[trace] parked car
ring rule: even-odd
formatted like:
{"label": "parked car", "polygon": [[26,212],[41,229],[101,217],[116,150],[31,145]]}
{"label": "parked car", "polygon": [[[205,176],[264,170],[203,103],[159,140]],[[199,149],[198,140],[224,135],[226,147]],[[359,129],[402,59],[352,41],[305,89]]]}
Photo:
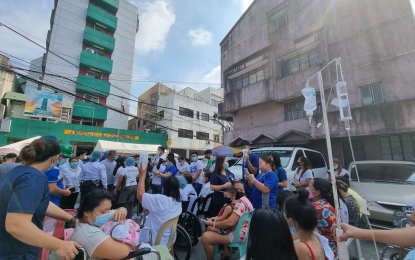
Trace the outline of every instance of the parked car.
{"label": "parked car", "polygon": [[[310,159],[313,169],[314,177],[327,178],[327,165],[325,160],[323,156],[320,152],[313,150],[305,148],[297,147],[262,147],[264,148],[253,149],[252,152],[259,155],[265,153],[276,152],[280,155],[282,167],[286,170],[288,182],[289,183],[288,188],[290,190],[295,190],[295,187],[291,185],[295,171],[299,166],[298,162],[299,157],[304,156]],[[234,174],[236,178],[242,178],[242,163],[243,159],[241,158],[236,164],[228,169]]]}
{"label": "parked car", "polygon": [[[368,201],[368,205],[370,212],[371,223],[375,226],[383,228],[387,228],[399,226],[398,219],[398,213],[415,207],[415,163],[404,161],[357,161],[356,164],[351,163],[348,169],[350,174],[351,184],[351,188],[358,193]],[[361,180],[359,184],[357,176]]]}
{"label": "parked car", "polygon": [[231,167],[242,157],[226,157],[227,159],[228,164],[229,162],[229,167]]}

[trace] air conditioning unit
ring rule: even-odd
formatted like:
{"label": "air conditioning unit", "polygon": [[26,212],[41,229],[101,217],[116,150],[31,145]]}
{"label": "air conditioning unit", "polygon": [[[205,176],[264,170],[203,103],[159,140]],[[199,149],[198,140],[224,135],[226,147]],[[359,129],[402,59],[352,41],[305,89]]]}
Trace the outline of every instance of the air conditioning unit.
{"label": "air conditioning unit", "polygon": [[94,49],[90,48],[86,48],[86,51],[96,54],[96,51]]}

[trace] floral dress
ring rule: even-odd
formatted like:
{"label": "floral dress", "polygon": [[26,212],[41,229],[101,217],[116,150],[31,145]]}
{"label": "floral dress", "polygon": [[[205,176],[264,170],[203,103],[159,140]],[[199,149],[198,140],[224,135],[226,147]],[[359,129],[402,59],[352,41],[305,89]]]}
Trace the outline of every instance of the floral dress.
{"label": "floral dress", "polygon": [[344,198],[345,203],[347,207],[349,215],[349,225],[351,225],[357,227],[359,222],[360,222],[360,208],[357,202],[352,195],[348,196],[349,197]]}
{"label": "floral dress", "polygon": [[323,199],[316,201],[313,204],[317,212],[318,218],[318,225],[317,227],[318,233],[325,237],[329,240],[329,245],[333,252],[334,256],[338,255],[337,254],[337,244],[332,228],[334,226],[332,225],[336,223],[336,216],[335,209],[331,206],[327,200]]}
{"label": "floral dress", "polygon": [[[240,216],[241,216],[245,213],[249,212],[253,210],[252,204],[250,203],[248,199],[244,198],[245,199],[240,199],[235,201],[234,204],[234,208],[233,213],[235,213]],[[239,235],[238,233],[238,243],[243,243],[245,240],[247,236],[249,224],[249,220],[248,219],[243,222]],[[232,231],[229,235],[230,242],[233,243],[233,241],[235,234],[237,225],[236,224],[233,228],[232,226]]]}

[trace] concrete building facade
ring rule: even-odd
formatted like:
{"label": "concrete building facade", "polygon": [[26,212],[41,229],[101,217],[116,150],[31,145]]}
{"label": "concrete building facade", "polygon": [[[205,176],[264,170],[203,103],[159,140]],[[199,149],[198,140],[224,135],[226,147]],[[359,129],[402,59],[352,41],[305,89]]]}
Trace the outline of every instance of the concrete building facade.
{"label": "concrete building facade", "polygon": [[[38,59],[33,61],[31,65],[43,71],[43,81],[67,91],[76,93],[77,97],[64,94],[64,100],[73,102],[73,110],[70,116],[70,123],[113,128],[127,129],[128,117],[117,112],[87,101],[94,102],[121,110],[122,104],[129,102],[125,99],[129,98],[131,90],[131,80],[133,67],[135,36],[138,30],[138,7],[125,0],[55,0],[55,5],[51,15],[51,27],[47,34],[46,45],[48,51],[42,58],[40,68]],[[54,92],[57,91],[43,86],[42,90]],[[56,77],[56,75],[67,77],[72,81]],[[52,51],[62,57],[55,56]],[[127,113],[129,106],[125,106]]]}
{"label": "concrete building facade", "polygon": [[[218,114],[228,113],[233,115],[233,131],[225,133],[225,144],[236,145],[242,139],[247,139],[255,146],[271,145],[276,146],[288,145],[309,147],[327,154],[323,128],[311,128],[303,110],[304,100],[301,91],[308,79],[334,58],[341,58],[343,74],[347,84],[352,114],[351,129],[354,151],[358,160],[384,159],[397,160],[415,160],[415,117],[412,112],[415,107],[415,88],[412,87],[415,77],[413,72],[415,52],[415,31],[414,12],[409,0],[388,1],[384,0],[369,0],[365,1],[351,0],[334,1],[324,0],[255,0],[221,42],[221,63],[223,83],[225,89],[224,102]],[[328,105],[328,115],[334,155],[347,164],[351,161],[351,156],[344,125],[340,120],[338,108],[332,105]],[[336,80],[336,71],[334,65],[322,72],[326,98],[329,96],[331,86]],[[316,126],[322,119],[320,103],[310,124]],[[317,80],[309,84],[318,90]]]}

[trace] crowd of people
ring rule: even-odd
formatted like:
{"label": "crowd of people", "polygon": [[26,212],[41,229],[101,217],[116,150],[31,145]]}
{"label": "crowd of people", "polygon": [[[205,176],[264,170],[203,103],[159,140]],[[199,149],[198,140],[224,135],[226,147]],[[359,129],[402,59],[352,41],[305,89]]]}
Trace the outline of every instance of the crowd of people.
{"label": "crowd of people", "polygon": [[[364,212],[358,194],[350,188],[348,173],[343,169],[339,160],[334,159],[338,203],[344,236],[335,238],[336,217],[334,196],[330,177],[315,179],[310,160],[304,156],[298,159],[299,166],[292,180],[293,192],[287,189],[289,182],[278,153],[256,154],[252,152],[248,141],[242,141],[241,148],[243,153],[242,178],[238,180],[230,170],[227,158],[216,151],[206,150],[206,167],[198,158],[198,153],[194,151],[189,159],[182,157],[176,158],[163,147],[159,147],[156,156],[143,163],[138,155],[128,157],[120,156],[114,149],[106,152],[94,151],[88,156],[85,151],[78,151],[74,157],[71,145],[57,142],[54,136],[44,136],[23,148],[19,154],[6,154],[0,168],[0,259],[37,259],[40,248],[52,249],[59,258],[67,260],[74,258],[80,247],[84,248],[91,259],[124,259],[137,245],[134,225],[128,225],[134,221],[126,220],[128,209],[124,207],[113,209],[114,204],[136,201],[148,215],[145,225],[152,231],[153,244],[163,224],[178,217],[183,211],[203,212],[210,216],[206,221],[206,231],[199,239],[203,245],[208,260],[214,259],[216,245],[223,245],[221,259],[227,259],[232,255],[228,244],[248,241],[244,259],[254,260],[265,259],[333,259],[337,254],[337,242],[352,237],[363,239],[373,239],[362,228],[366,227]],[[64,221],[75,227],[70,241],[63,241],[43,232],[42,225],[45,216]],[[126,222],[124,233],[131,231],[132,237],[123,240],[116,239],[112,233],[114,222],[120,230]],[[160,244],[171,247],[172,226],[164,231]],[[388,241],[389,232],[385,231],[375,233],[377,241]],[[409,239],[415,232],[394,231],[389,234],[393,237],[401,233]],[[245,213],[253,215],[241,224],[241,228],[237,229],[238,222]],[[148,233],[140,232],[140,241],[150,241]],[[76,209],[78,215],[72,216],[63,209]],[[397,240],[400,244],[414,246],[407,240]],[[410,226],[415,226],[415,217],[413,213]]]}

